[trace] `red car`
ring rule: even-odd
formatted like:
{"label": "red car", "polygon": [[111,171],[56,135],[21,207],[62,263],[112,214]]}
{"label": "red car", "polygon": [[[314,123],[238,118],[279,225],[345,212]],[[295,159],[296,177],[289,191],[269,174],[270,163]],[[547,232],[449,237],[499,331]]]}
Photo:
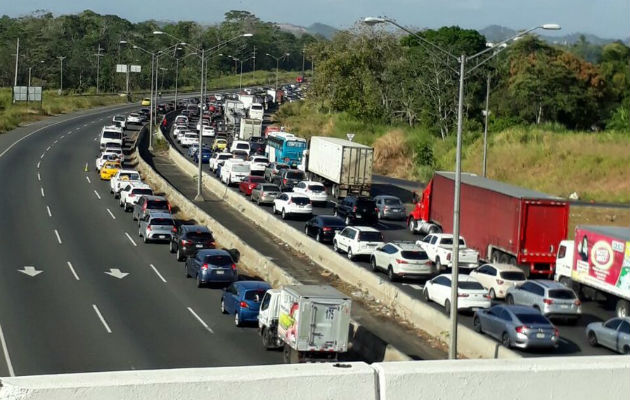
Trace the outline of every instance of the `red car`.
{"label": "red car", "polygon": [[247,196],[250,196],[255,186],[259,183],[264,183],[265,181],[264,177],[260,176],[254,176],[250,175],[242,181],[240,182],[239,187],[239,191],[243,193]]}

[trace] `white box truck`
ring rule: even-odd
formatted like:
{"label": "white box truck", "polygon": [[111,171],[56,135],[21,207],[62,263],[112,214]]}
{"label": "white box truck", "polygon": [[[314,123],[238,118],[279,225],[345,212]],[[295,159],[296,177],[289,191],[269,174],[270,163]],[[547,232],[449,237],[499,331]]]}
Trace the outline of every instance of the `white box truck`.
{"label": "white box truck", "polygon": [[577,226],[575,232],[575,241],[569,240],[562,241],[559,246],[556,261],[555,279],[574,289],[583,300],[598,300],[601,296],[615,305],[617,317],[626,317],[630,315],[630,228],[624,227],[600,226]]}
{"label": "white box truck", "polygon": [[338,138],[315,136],[310,138],[310,145],[306,155],[306,170],[313,180],[318,180],[331,187],[331,193],[335,198],[344,197],[349,194],[370,195],[372,179],[373,157],[373,148],[365,145]]}
{"label": "white box truck", "polygon": [[238,139],[246,141],[253,137],[262,137],[262,120],[256,119],[242,118],[240,124]]}
{"label": "white box truck", "polygon": [[347,296],[328,285],[292,285],[277,289],[268,290],[262,300],[258,318],[259,322],[259,332],[262,337],[263,345],[268,349],[283,347],[283,358],[285,363],[336,361],[339,353],[345,353],[348,349],[348,340],[351,305],[351,298]]}

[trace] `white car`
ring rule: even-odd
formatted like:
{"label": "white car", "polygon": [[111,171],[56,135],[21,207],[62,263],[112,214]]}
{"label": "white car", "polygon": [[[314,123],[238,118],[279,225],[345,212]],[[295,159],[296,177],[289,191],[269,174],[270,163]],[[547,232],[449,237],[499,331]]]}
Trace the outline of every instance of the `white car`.
{"label": "white car", "polygon": [[284,219],[291,215],[312,215],[312,206],[310,200],[305,196],[293,193],[282,193],[274,199],[272,210],[274,214],[280,213]]}
{"label": "white car", "polygon": [[219,165],[219,162],[224,162],[225,160],[232,159],[233,155],[230,153],[224,152],[220,153],[214,152],[216,153],[213,153],[209,161],[209,169],[215,172]]}
{"label": "white car", "polygon": [[511,264],[489,263],[490,264],[485,264],[472,271],[468,274],[478,280],[489,292],[491,299],[501,298],[505,298],[508,288],[519,285],[525,282],[526,277],[523,271],[519,268]]}
{"label": "white car", "polygon": [[183,124],[187,125],[189,121],[188,117],[185,115],[177,115],[174,120],[174,124]]}
{"label": "white car", "polygon": [[130,169],[121,169],[110,179],[110,193],[114,193],[114,198],[118,198],[123,187],[124,187],[131,183],[142,183],[141,176],[137,171]]}
{"label": "white car", "polygon": [[293,186],[293,192],[302,194],[306,196],[310,199],[312,203],[327,203],[328,197],[326,190],[323,184],[313,181],[302,181]]}
{"label": "white car", "polygon": [[126,121],[127,125],[134,124],[141,124],[142,122],[142,120],[139,114],[137,113],[131,113],[127,116]]}
{"label": "white car", "polygon": [[101,168],[106,161],[118,161],[122,162],[123,161],[121,155],[118,154],[114,152],[104,152],[96,159],[95,166],[97,171],[100,171]]}
{"label": "white car", "polygon": [[[437,233],[427,235],[420,241],[415,242],[425,250],[431,261],[435,263],[440,271],[446,267],[452,267],[452,257],[453,235],[446,233]],[[472,269],[478,267],[478,257],[479,253],[475,250],[468,248],[463,237],[459,237],[459,253],[458,264],[460,268]]]}
{"label": "white car", "polygon": [[[458,279],[458,291],[457,310],[472,310],[482,308],[489,308],[491,305],[491,299],[486,289],[474,278],[468,275],[459,274]],[[451,305],[451,286],[452,278],[451,274],[442,274],[426,282],[423,291],[423,298],[427,301],[432,301],[444,307],[446,313],[449,314]]]}
{"label": "white car", "polygon": [[153,195],[153,192],[150,186],[144,183],[140,182],[129,183],[120,190],[120,199],[119,203],[120,207],[123,207],[125,211],[130,211],[137,202],[141,196],[146,195]]}
{"label": "white car", "polygon": [[269,164],[269,161],[267,157],[263,156],[252,156],[250,159],[251,170],[251,174],[254,175],[258,175],[263,176],[265,170]]}
{"label": "white car", "polygon": [[239,183],[243,180],[250,175],[250,167],[249,163],[235,158],[225,160],[223,167],[221,168],[220,179],[223,183],[229,186],[235,183]]}
{"label": "white car", "polygon": [[192,145],[195,144],[199,144],[199,141],[198,134],[194,132],[189,131],[184,134],[180,141],[180,142],[183,147],[187,147]]}
{"label": "white car", "polygon": [[122,129],[116,126],[106,126],[102,128],[99,142],[101,150],[105,149],[108,144],[112,143],[119,144],[122,148],[123,142],[123,133]]}
{"label": "white car", "polygon": [[389,242],[383,246],[377,247],[370,258],[371,269],[375,272],[379,270],[386,272],[390,281],[394,281],[399,278],[410,277],[428,277],[434,275],[438,272],[436,267],[432,263],[423,249],[412,242]]}
{"label": "white car", "polygon": [[234,152],[235,150],[239,150],[246,151],[249,155],[250,150],[250,146],[249,142],[245,141],[244,141],[237,140],[233,141],[231,146],[230,148],[230,152]]}
{"label": "white car", "polygon": [[207,125],[203,125],[202,130],[202,136],[205,137],[214,137],[215,135],[215,131],[213,127]]}
{"label": "white car", "polygon": [[125,116],[123,115],[116,115],[112,118],[112,122],[120,124],[123,130],[126,129],[126,122],[127,120]]}
{"label": "white car", "polygon": [[384,240],[381,232],[371,227],[361,226],[349,226],[336,233],[333,239],[333,250],[337,252],[346,252],[349,259],[354,260],[356,256],[371,256],[377,248],[384,245]]}

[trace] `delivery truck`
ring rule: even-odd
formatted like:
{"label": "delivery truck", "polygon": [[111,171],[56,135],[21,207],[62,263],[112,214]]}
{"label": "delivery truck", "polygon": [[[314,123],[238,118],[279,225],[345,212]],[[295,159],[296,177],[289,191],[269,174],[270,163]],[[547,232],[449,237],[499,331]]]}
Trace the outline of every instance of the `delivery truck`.
{"label": "delivery truck", "polygon": [[292,285],[277,289],[269,289],[262,299],[258,318],[259,324],[259,332],[262,337],[263,346],[268,349],[283,347],[283,358],[285,363],[315,362],[324,361],[336,361],[340,353],[345,353],[348,349],[351,298],[328,285]]}
{"label": "delivery truck", "polygon": [[261,137],[262,133],[262,120],[257,119],[241,118],[238,139],[246,141],[253,137]]}
{"label": "delivery truck", "polygon": [[364,195],[369,196],[372,182],[373,154],[373,148],[365,145],[338,138],[314,136],[310,140],[310,145],[305,155],[302,168],[308,173],[311,179],[319,181],[331,187],[331,193],[335,198],[344,197],[350,194]]}
{"label": "delivery truck", "polygon": [[[461,174],[460,216],[460,234],[466,238],[468,247],[478,251],[480,260],[512,264],[522,267],[525,273],[541,275],[553,276],[556,254],[560,242],[567,237],[569,210],[568,202],[560,198],[467,173]],[[452,172],[436,172],[415,203],[415,207],[408,217],[408,227],[411,232],[423,233],[452,232],[453,227],[454,181],[456,175]]]}
{"label": "delivery truck", "polygon": [[556,264],[555,279],[573,289],[584,300],[598,300],[602,298],[614,304],[617,317],[626,317],[630,315],[630,228],[624,227],[598,226],[577,226],[575,230],[575,239],[562,241],[558,249]]}

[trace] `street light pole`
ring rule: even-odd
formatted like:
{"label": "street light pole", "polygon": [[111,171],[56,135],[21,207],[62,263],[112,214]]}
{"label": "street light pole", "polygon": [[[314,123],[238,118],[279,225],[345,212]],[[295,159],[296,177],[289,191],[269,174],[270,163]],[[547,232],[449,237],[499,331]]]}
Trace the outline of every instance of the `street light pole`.
{"label": "street light pole", "polygon": [[60,96],[63,92],[63,60],[68,57],[63,56],[59,56],[57,57],[60,61]]}
{"label": "street light pole", "polygon": [[[15,66],[14,85],[15,88],[17,85],[18,76],[19,58],[19,38],[17,38],[16,51],[16,55],[15,53],[16,59]],[[15,103],[15,94],[13,97],[13,103]]]}
{"label": "street light pole", "polygon": [[489,108],[489,98],[491,77],[489,72],[487,77],[485,109],[484,116],[484,131],[483,146],[484,144],[483,154],[482,175],[484,178],[487,177],[487,152],[488,148],[487,139],[488,128]]}
{"label": "street light pole", "polygon": [[153,114],[153,104],[154,82],[154,71],[155,57],[155,53],[151,53],[151,82],[150,97],[151,101],[150,108],[150,113],[149,136],[149,145],[148,150],[152,152],[153,150],[153,138],[152,140],[153,134],[154,125],[153,119],[154,121]]}
{"label": "street light pole", "polygon": [[276,60],[276,75],[275,90],[279,89],[278,88],[278,84],[279,66],[279,61],[285,57],[289,56],[291,54],[287,53],[286,53],[281,56],[277,57],[272,55],[268,53],[266,53],[266,55]]}
{"label": "street light pole", "polygon": [[99,86],[100,80],[100,57],[102,57],[101,51],[100,42],[98,45],[97,53],[93,55],[97,57],[97,69],[96,88],[96,94],[99,94],[100,84]]}
{"label": "street light pole", "polygon": [[200,124],[198,149],[199,147],[198,160],[198,176],[197,193],[194,199],[196,201],[204,201],[204,198],[202,194],[202,178],[203,174],[202,167],[202,153],[201,149],[203,136],[202,137],[203,127],[202,121],[203,113],[203,99],[204,75],[205,49],[201,48],[201,66],[200,83],[201,81],[200,90],[200,118],[199,120]]}

